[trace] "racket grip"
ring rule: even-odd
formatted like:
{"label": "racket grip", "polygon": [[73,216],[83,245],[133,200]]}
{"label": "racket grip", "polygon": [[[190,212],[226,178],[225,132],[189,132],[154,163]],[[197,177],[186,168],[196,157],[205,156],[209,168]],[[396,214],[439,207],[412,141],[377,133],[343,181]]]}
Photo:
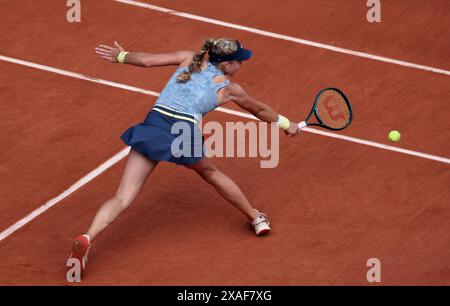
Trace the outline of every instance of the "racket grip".
{"label": "racket grip", "polygon": [[307,125],[308,124],[304,121],[303,121],[299,123],[298,124],[298,128],[301,129],[305,128]]}

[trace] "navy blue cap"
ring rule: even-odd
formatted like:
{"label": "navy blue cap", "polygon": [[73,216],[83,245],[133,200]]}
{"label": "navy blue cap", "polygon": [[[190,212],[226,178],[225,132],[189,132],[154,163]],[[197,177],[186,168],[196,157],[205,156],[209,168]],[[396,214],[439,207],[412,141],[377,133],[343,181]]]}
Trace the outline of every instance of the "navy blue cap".
{"label": "navy blue cap", "polygon": [[222,62],[235,60],[238,61],[245,61],[251,58],[253,53],[251,50],[243,48],[239,41],[236,41],[238,46],[238,47],[237,51],[232,54],[221,55],[217,55],[213,54],[209,50],[209,61],[212,62]]}

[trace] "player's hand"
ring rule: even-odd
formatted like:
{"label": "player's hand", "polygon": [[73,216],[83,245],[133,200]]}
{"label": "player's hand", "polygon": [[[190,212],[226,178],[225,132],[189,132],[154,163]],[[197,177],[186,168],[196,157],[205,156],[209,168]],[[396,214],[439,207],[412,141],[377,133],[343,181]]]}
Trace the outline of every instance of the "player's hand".
{"label": "player's hand", "polygon": [[285,134],[290,138],[295,136],[300,132],[300,128],[299,130],[297,123],[291,121],[290,124],[289,128],[286,131],[285,129]]}
{"label": "player's hand", "polygon": [[118,62],[117,58],[120,52],[124,51],[124,50],[115,40],[114,45],[114,47],[103,45],[99,45],[99,46],[95,48],[97,54],[104,59],[109,61],[113,63],[118,63]]}

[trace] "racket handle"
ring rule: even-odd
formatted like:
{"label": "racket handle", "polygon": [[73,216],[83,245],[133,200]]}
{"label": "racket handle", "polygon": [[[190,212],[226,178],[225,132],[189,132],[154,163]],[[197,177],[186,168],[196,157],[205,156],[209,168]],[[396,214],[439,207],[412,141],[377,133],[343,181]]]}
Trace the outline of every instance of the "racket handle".
{"label": "racket handle", "polygon": [[307,125],[308,124],[304,121],[303,121],[299,123],[298,124],[298,128],[301,129],[305,128]]}

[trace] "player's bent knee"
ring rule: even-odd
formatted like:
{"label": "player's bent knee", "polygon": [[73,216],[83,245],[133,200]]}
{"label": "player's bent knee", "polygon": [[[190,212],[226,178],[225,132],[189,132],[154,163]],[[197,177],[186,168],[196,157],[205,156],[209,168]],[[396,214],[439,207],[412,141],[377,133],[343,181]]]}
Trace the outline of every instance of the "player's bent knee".
{"label": "player's bent knee", "polygon": [[212,168],[208,168],[206,169],[202,169],[201,171],[197,171],[202,178],[207,182],[211,184],[212,183],[214,183],[216,177],[218,172],[216,169]]}
{"label": "player's bent knee", "polygon": [[130,198],[134,199],[139,193],[142,188],[143,184],[139,183],[133,183],[129,182],[125,184],[121,184],[117,190],[115,195],[123,201],[126,201],[130,199]]}
{"label": "player's bent knee", "polygon": [[124,209],[128,208],[131,204],[135,198],[135,195],[131,194],[122,193],[118,192],[115,196],[116,199],[118,204],[119,205]]}

